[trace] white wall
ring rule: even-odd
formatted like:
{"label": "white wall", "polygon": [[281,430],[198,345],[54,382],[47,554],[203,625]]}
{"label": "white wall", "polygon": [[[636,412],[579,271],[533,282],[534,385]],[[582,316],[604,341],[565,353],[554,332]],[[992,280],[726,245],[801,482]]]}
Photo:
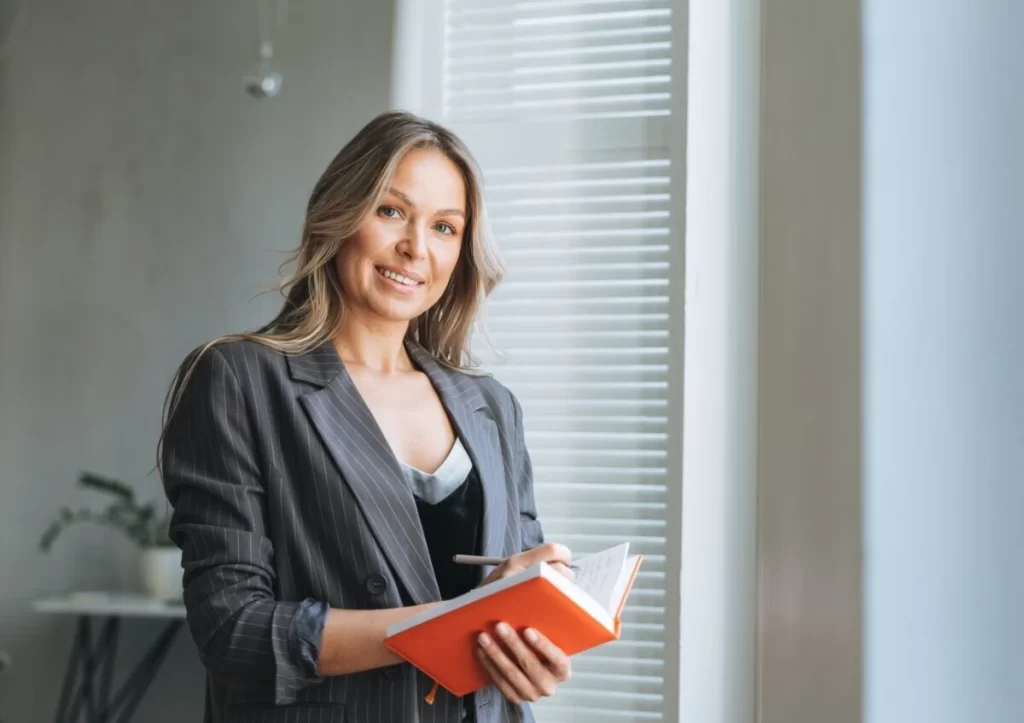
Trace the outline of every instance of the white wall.
{"label": "white wall", "polygon": [[681,618],[679,706],[683,720],[705,723],[751,723],[755,715],[756,585],[758,256],[759,212],[758,164],[760,43],[759,0],[709,0],[690,3],[686,189],[686,283]]}
{"label": "white wall", "polygon": [[[0,678],[0,719],[24,723],[51,719],[71,637],[71,621],[38,617],[28,609],[33,598],[74,587],[136,586],[131,548],[114,533],[90,528],[71,531],[48,556],[37,551],[38,536],[61,504],[97,503],[73,488],[78,470],[89,469],[133,480],[145,500],[162,497],[153,468],[161,402],[173,369],[188,348],[213,335],[252,326],[277,308],[276,296],[250,300],[274,279],[285,252],[296,244],[307,192],[331,156],[366,120],[389,105],[393,13],[391,2],[342,3],[326,0],[291,3],[291,27],[279,50],[286,81],[280,98],[256,102],[244,94],[240,78],[255,56],[255,3],[140,0],[25,0],[32,8],[11,55],[0,62],[0,648],[12,652],[15,666]],[[183,635],[137,715],[146,722],[200,720],[204,680],[190,641]],[[125,629],[124,665],[134,662],[157,628],[134,622]]]}
{"label": "white wall", "polygon": [[905,721],[1010,723],[1024,716],[1024,327],[1024,224],[1020,221],[1024,198],[1024,5],[987,0],[959,4],[865,0],[865,42],[865,455],[866,719],[870,723],[901,723]]}
{"label": "white wall", "polygon": [[760,260],[758,537],[760,578],[758,664],[759,673],[758,720],[765,723],[858,723],[861,719],[861,599],[860,286],[861,217],[860,198],[861,130],[859,4],[779,0],[762,3]]}

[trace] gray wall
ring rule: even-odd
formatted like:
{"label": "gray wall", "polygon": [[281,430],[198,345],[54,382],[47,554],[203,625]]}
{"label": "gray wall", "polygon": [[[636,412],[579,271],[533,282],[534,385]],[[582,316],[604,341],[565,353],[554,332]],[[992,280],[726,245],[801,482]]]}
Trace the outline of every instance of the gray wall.
{"label": "gray wall", "polygon": [[[0,648],[12,652],[15,666],[0,679],[0,718],[7,723],[33,723],[51,718],[73,626],[69,620],[40,617],[29,610],[32,599],[74,588],[136,587],[134,551],[113,532],[85,528],[71,531],[48,556],[37,550],[38,536],[60,505],[91,502],[73,487],[78,470],[89,469],[130,479],[146,499],[162,495],[153,468],[161,402],[174,367],[188,348],[213,335],[253,326],[277,308],[277,296],[254,297],[275,279],[278,266],[296,242],[306,195],[329,158],[368,118],[387,107],[391,72],[392,3],[313,0],[291,3],[291,25],[278,50],[285,75],[284,92],[274,100],[255,101],[244,94],[240,79],[255,55],[255,3],[245,1],[45,0],[33,6],[10,57],[0,60]],[[188,636],[182,636],[139,713],[140,721],[198,721],[202,700],[202,674]],[[133,623],[125,631],[124,664],[134,659],[157,630],[151,624]]]}
{"label": "gray wall", "polygon": [[762,3],[761,223],[760,253],[758,543],[760,577],[758,663],[758,718],[765,723],[855,723],[861,720],[861,526],[860,360],[861,138],[859,4],[781,0]]}
{"label": "gray wall", "polygon": [[1021,720],[1024,706],[1024,468],[1024,230],[1020,221],[1024,191],[1024,78],[1020,32],[1024,25],[1024,5],[998,0],[977,0],[971,4],[865,1],[865,305],[865,720],[871,723],[901,723],[905,721],[1010,723]]}

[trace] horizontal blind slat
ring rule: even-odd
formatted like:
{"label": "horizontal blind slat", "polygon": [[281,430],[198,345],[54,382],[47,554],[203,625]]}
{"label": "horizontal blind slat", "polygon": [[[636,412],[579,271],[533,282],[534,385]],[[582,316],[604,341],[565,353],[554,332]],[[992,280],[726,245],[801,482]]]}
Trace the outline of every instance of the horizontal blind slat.
{"label": "horizontal blind slat", "polygon": [[484,171],[487,178],[500,178],[521,177],[525,175],[534,175],[545,178],[560,177],[575,177],[581,174],[589,175],[599,172],[603,175],[620,174],[625,180],[639,173],[664,172],[670,167],[670,160],[666,158],[641,158],[637,159],[612,161],[592,161],[577,163],[562,163],[555,165],[540,165],[518,164],[513,166],[488,168]]}
{"label": "horizontal blind slat", "polygon": [[622,89],[616,92],[630,92],[639,93],[651,88],[669,85],[672,77],[664,74],[606,73],[597,77],[581,78],[577,71],[555,79],[516,80],[512,82],[501,83],[492,78],[485,82],[469,84],[450,84],[448,96],[453,104],[458,103],[473,109],[477,101],[485,103],[491,98],[504,98],[510,95],[527,100],[531,98],[542,100],[549,97],[567,98],[576,102],[597,94],[604,89]]}
{"label": "horizontal blind slat", "polygon": [[[588,296],[584,299],[574,299],[575,307],[567,311],[543,317],[533,317],[529,315],[530,309],[517,309],[513,312],[491,314],[488,318],[488,325],[492,331],[501,330],[506,338],[514,339],[513,334],[536,334],[534,339],[548,341],[544,336],[553,332],[567,334],[571,337],[562,337],[568,342],[569,338],[581,341],[588,338],[596,343],[602,339],[618,337],[620,342],[627,338],[635,338],[644,333],[657,338],[667,334],[668,312],[623,312],[589,313],[578,308],[599,300]],[[539,289],[535,287],[530,289],[537,297],[549,303],[566,302],[566,292],[553,288]],[[607,296],[622,298],[647,289],[633,289],[633,294],[620,293],[612,295],[618,288],[610,287],[606,291]],[[661,299],[663,294],[651,289],[650,298]],[[535,329],[528,328],[530,323],[536,323]]]}
{"label": "horizontal blind slat", "polygon": [[[494,193],[494,198],[489,205],[492,212],[504,212],[509,210],[530,209],[547,206],[587,207],[597,204],[604,206],[611,204],[624,204],[643,207],[656,206],[667,206],[670,199],[669,194],[648,192],[644,193],[627,193],[616,195],[553,195],[543,189],[534,189],[537,195],[533,196],[520,196],[508,201],[503,201],[499,193]],[[544,221],[542,216],[539,220]]]}
{"label": "horizontal blind slat", "polygon": [[500,67],[491,62],[486,70],[479,70],[479,66],[471,66],[471,70],[451,72],[447,80],[447,90],[453,93],[478,87],[484,87],[484,83],[490,84],[526,82],[554,77],[568,78],[617,77],[621,74],[634,73],[639,70],[652,69],[664,70],[671,67],[671,59],[666,51],[665,57],[650,56],[641,58],[612,60],[595,60],[566,63],[557,61],[526,63],[522,62],[516,63],[505,61]]}
{"label": "horizontal blind slat", "polygon": [[665,720],[662,711],[632,711],[612,710],[605,708],[600,708],[579,704],[568,707],[558,704],[553,698],[535,704],[535,711],[538,717],[538,721],[544,722],[549,721],[553,723],[646,723]]}
{"label": "horizontal blind slat", "polygon": [[[666,40],[670,29],[666,26],[662,28],[621,28],[570,34],[532,34],[524,36],[499,37],[488,40],[467,40],[456,49],[452,49],[447,60],[449,71],[443,82],[444,87],[450,87],[471,72],[512,74],[564,64],[592,64],[671,59],[672,49],[671,41]],[[503,49],[502,55],[492,52]]]}
{"label": "horizontal blind slat", "polygon": [[603,701],[576,700],[563,702],[562,696],[557,695],[534,704],[534,712],[539,723],[627,723],[647,723],[665,720],[661,706],[648,709],[628,708],[624,709],[606,705]]}
{"label": "horizontal blind slat", "polygon": [[621,8],[636,7],[668,7],[672,0],[503,0],[448,0],[449,16],[454,17],[508,13],[521,14],[519,13],[583,8],[598,8],[617,7]]}
{"label": "horizontal blind slat", "polygon": [[608,27],[631,25],[640,27],[666,22],[671,18],[672,9],[666,2],[653,2],[644,7],[598,8],[582,6],[570,7],[553,3],[533,8],[525,8],[509,5],[504,13],[479,13],[474,15],[449,13],[447,17],[447,30],[451,46],[457,47],[461,38],[482,33],[492,33],[506,30],[515,31],[569,27],[575,28]]}

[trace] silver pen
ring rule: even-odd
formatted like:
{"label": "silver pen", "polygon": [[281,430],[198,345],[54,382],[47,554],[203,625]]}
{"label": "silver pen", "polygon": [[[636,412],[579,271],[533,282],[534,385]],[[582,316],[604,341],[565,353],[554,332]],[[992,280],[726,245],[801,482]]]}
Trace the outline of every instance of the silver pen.
{"label": "silver pen", "polygon": [[[505,562],[506,558],[456,554],[453,558],[454,563],[459,564],[490,566],[498,566]],[[572,563],[567,566],[573,571],[577,571],[578,567]]]}

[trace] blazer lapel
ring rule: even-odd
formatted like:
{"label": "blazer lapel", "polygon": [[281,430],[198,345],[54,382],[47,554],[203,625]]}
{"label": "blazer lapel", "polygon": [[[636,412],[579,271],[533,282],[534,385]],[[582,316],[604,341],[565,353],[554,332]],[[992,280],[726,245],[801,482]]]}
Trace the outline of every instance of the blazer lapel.
{"label": "blazer lapel", "polygon": [[483,492],[482,554],[486,556],[502,557],[506,555],[504,544],[509,503],[505,481],[505,467],[499,442],[499,432],[489,405],[479,389],[479,385],[468,376],[442,366],[430,353],[409,339],[406,343],[406,349],[414,363],[429,377],[472,460],[480,478]]}
{"label": "blazer lapel", "polygon": [[323,386],[300,397],[301,403],[327,450],[356,498],[374,536],[414,603],[419,604],[441,600],[413,495],[405,480],[401,467],[372,414],[359,393],[332,344],[328,343],[302,357],[288,357],[293,377]]}

